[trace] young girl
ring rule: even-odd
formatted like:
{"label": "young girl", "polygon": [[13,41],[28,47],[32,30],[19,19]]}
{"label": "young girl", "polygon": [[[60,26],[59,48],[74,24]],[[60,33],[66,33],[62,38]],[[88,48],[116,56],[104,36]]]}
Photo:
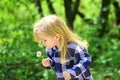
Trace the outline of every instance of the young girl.
{"label": "young girl", "polygon": [[87,49],[87,43],[86,41],[82,41],[79,37],[70,30],[63,19],[56,15],[48,15],[50,16],[43,17],[39,22],[35,23],[33,32],[34,38],[37,42],[42,42],[46,48],[46,53],[48,57],[42,60],[42,66],[47,69],[55,68],[53,69],[55,69],[58,80],[74,80],[76,77],[79,80],[92,80],[92,76],[90,70],[91,57],[89,55]]}

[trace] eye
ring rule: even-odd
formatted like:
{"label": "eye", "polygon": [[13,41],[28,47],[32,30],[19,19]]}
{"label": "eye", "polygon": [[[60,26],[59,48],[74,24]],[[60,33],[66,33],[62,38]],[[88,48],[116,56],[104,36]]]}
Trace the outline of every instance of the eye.
{"label": "eye", "polygon": [[43,42],[46,42],[48,40],[43,40]]}

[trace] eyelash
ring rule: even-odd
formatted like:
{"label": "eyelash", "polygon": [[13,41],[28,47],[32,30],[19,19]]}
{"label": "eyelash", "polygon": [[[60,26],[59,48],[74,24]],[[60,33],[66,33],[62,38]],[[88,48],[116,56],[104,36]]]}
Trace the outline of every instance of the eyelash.
{"label": "eyelash", "polygon": [[43,42],[46,42],[46,40],[43,40]]}

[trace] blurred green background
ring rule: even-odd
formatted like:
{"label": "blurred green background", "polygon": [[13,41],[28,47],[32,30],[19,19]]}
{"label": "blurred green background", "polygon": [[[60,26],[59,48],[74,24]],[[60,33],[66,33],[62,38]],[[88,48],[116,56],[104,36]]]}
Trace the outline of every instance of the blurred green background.
{"label": "blurred green background", "polygon": [[0,0],[0,80],[52,80],[56,80],[56,76],[54,71],[52,70],[47,70],[43,69],[40,65],[42,58],[41,56],[40,58],[36,57],[36,51],[42,51],[43,58],[44,57],[46,57],[45,53],[44,48],[42,45],[38,44],[34,41],[32,33],[33,31],[33,24],[44,16],[51,14],[57,14],[61,16],[67,23],[74,32],[75,32],[84,39],[86,39],[89,43],[89,52],[92,58],[91,71],[92,71],[93,79],[96,80],[119,80],[120,78],[120,25],[120,0]]}

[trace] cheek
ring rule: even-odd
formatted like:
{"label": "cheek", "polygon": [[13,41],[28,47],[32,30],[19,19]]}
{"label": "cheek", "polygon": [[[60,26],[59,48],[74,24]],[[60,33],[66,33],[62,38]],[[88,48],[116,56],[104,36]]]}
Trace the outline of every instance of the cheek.
{"label": "cheek", "polygon": [[51,40],[53,41],[51,41],[47,44],[51,44],[49,45],[53,46],[55,45],[55,41]]}

